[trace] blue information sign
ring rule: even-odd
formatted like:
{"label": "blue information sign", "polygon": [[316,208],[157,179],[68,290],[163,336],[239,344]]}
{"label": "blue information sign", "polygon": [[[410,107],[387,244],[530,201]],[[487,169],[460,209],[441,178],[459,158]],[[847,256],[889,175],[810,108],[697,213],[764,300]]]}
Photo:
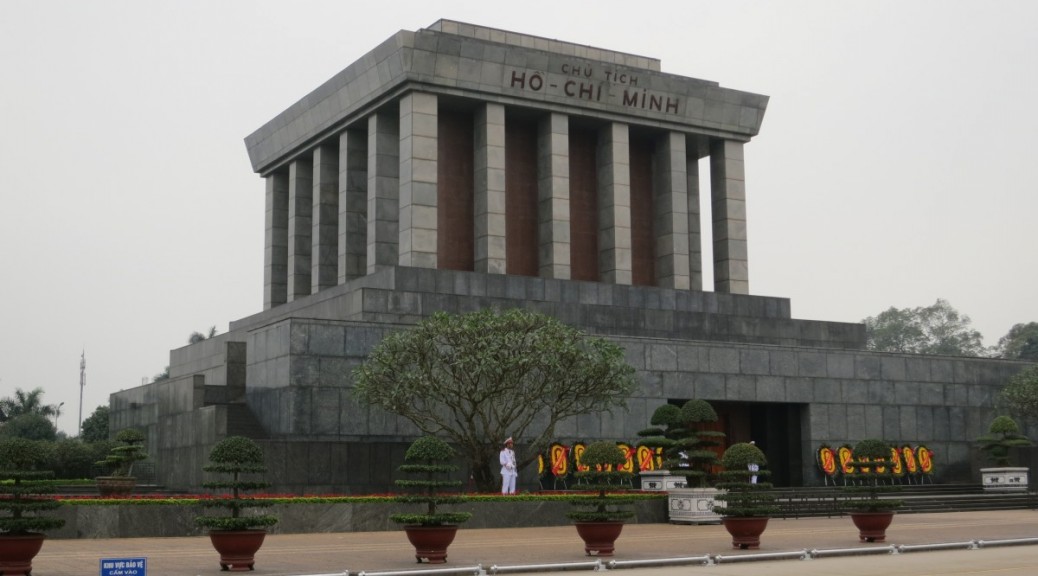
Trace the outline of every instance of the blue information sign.
{"label": "blue information sign", "polygon": [[147,558],[102,558],[100,561],[100,576],[146,576],[147,572]]}

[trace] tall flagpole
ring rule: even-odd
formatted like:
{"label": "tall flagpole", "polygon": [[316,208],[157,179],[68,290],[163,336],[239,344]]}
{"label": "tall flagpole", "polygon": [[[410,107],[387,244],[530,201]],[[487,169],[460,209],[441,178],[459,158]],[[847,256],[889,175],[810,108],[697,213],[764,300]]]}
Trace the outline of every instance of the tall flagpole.
{"label": "tall flagpole", "polygon": [[80,369],[80,399],[79,412],[78,435],[82,435],[82,420],[83,398],[83,391],[85,387],[86,379],[86,375],[85,371],[86,367],[85,356],[85,349],[84,349],[81,356]]}

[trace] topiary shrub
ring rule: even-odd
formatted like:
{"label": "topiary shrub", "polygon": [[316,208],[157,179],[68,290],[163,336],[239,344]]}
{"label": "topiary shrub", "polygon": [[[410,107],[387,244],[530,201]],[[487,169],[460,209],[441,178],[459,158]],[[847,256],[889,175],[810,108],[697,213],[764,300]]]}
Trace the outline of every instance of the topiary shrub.
{"label": "topiary shrub", "polygon": [[850,463],[855,472],[846,476],[851,483],[842,489],[852,497],[843,504],[848,511],[869,512],[884,512],[896,510],[903,504],[900,500],[881,498],[882,494],[900,491],[900,486],[893,485],[893,462],[891,458],[891,446],[883,440],[872,438],[862,440],[853,447],[853,456]]}
{"label": "topiary shrub", "polygon": [[449,463],[455,456],[455,451],[443,440],[430,436],[424,436],[412,442],[405,454],[405,463],[398,467],[399,471],[412,478],[395,480],[396,486],[414,491],[414,493],[396,497],[395,501],[404,503],[425,504],[426,510],[425,514],[405,513],[390,515],[390,521],[407,525],[435,526],[463,523],[471,517],[471,513],[463,512],[439,512],[436,506],[459,503],[463,499],[458,495],[454,496],[441,493],[442,489],[461,487],[461,481],[444,479],[445,476],[458,470],[458,466]]}
{"label": "topiary shrub", "polygon": [[[778,512],[774,495],[770,492],[772,484],[764,481],[750,482],[753,476],[763,479],[770,475],[770,471],[766,470],[767,460],[763,452],[753,443],[736,443],[727,448],[721,458],[721,463],[724,468],[720,475],[721,480],[716,486],[724,492],[715,497],[716,501],[724,502],[724,506],[714,506],[714,513],[728,517],[768,517]],[[755,464],[758,469],[750,470],[750,464]]]}
{"label": "topiary shrub", "polygon": [[651,427],[642,430],[636,433],[641,439],[636,443],[640,447],[651,448],[655,459],[657,454],[661,455],[660,460],[661,469],[670,469],[671,465],[669,453],[675,442],[681,429],[681,412],[679,407],[671,404],[664,404],[655,410],[650,420]]}
{"label": "topiary shrub", "polygon": [[1020,433],[1020,428],[1010,416],[1000,415],[995,418],[989,426],[988,434],[977,438],[981,450],[987,454],[996,467],[1007,467],[1012,465],[1012,458],[1011,449],[1018,447],[1028,447],[1033,445],[1030,439]]}
{"label": "topiary shrub", "polygon": [[718,417],[713,407],[705,400],[692,399],[685,403],[681,409],[683,420],[690,433],[683,441],[685,453],[689,462],[689,466],[693,474],[689,477],[690,481],[695,480],[701,488],[712,484],[712,471],[718,460],[714,447],[721,445],[725,436],[723,432],[708,429],[704,427],[718,421]]}
{"label": "topiary shrub", "polygon": [[231,436],[217,443],[210,452],[209,463],[202,469],[207,472],[231,475],[231,480],[212,481],[204,482],[203,486],[210,489],[229,490],[230,495],[218,495],[211,498],[199,500],[199,504],[206,508],[222,508],[230,512],[226,516],[198,516],[195,520],[197,525],[214,530],[238,531],[268,527],[277,523],[278,519],[273,515],[245,515],[241,513],[251,508],[269,507],[273,504],[266,500],[244,497],[243,493],[268,487],[269,483],[262,481],[250,481],[242,479],[242,474],[259,474],[267,471],[262,450],[253,440],[240,436]]}
{"label": "topiary shrub", "polygon": [[581,457],[581,464],[587,466],[587,470],[575,473],[579,487],[593,494],[588,495],[575,495],[570,501],[572,506],[587,510],[574,510],[567,513],[567,517],[578,522],[611,522],[622,521],[635,515],[627,506],[633,501],[628,498],[607,495],[607,491],[619,491],[627,489],[627,483],[634,474],[619,469],[626,463],[626,455],[614,442],[600,441],[589,444]]}
{"label": "topiary shrub", "polygon": [[711,483],[711,472],[718,459],[712,448],[718,446],[724,436],[723,432],[705,429],[705,425],[718,421],[717,413],[707,401],[694,399],[688,401],[680,407],[670,404],[666,404],[656,409],[650,421],[653,427],[637,432],[642,439],[638,442],[639,446],[662,449],[663,457],[662,465],[673,475],[685,477],[687,486],[695,484],[703,488]]}
{"label": "topiary shrub", "polygon": [[44,452],[36,442],[21,438],[12,437],[0,439],[0,481],[0,509],[5,515],[0,517],[0,534],[17,536],[61,528],[66,520],[41,515],[43,513],[57,508],[63,505],[61,501],[43,496],[54,492],[53,486],[44,481],[53,476],[52,471],[36,469]]}
{"label": "topiary shrub", "polygon": [[119,431],[114,438],[117,444],[103,460],[97,462],[96,464],[109,470],[111,475],[127,477],[132,475],[133,464],[138,461],[145,460],[148,456],[144,449],[145,436],[140,430],[128,428]]}

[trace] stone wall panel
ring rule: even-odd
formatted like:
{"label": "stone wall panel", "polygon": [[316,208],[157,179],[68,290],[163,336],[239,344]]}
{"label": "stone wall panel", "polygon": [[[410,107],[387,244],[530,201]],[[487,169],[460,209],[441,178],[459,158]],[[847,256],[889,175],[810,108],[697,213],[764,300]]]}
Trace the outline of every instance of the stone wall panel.
{"label": "stone wall panel", "polygon": [[868,393],[867,398],[867,403],[882,405],[888,405],[901,403],[901,400],[896,397],[894,384],[886,381],[869,381],[867,384]]}
{"label": "stone wall panel", "polygon": [[832,403],[840,403],[843,399],[843,383],[839,380],[828,378],[811,379],[813,390],[811,398],[814,402]]}
{"label": "stone wall panel", "polygon": [[786,399],[786,379],[778,376],[758,376],[756,379],[756,394],[754,400],[761,402],[784,402]]}
{"label": "stone wall panel", "polygon": [[882,406],[874,405],[864,405],[864,412],[865,424],[864,428],[851,428],[859,438],[884,438],[883,419],[884,410]]}

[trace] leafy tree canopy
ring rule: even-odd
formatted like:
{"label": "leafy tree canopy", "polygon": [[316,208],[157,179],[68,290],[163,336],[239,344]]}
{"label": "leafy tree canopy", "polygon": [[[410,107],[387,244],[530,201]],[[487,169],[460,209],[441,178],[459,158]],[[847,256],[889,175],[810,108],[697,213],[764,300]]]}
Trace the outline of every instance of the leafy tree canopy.
{"label": "leafy tree canopy", "polygon": [[56,429],[50,418],[37,413],[29,413],[16,416],[7,421],[0,429],[0,437],[15,438],[21,438],[29,440],[37,440],[54,441],[56,437]]}
{"label": "leafy tree canopy", "polygon": [[107,440],[109,436],[109,406],[102,405],[97,407],[89,417],[83,421],[80,439],[84,442],[98,442]]}
{"label": "leafy tree canopy", "polygon": [[983,356],[987,351],[983,344],[983,338],[980,332],[972,328],[970,317],[961,314],[945,300],[939,298],[932,306],[900,309],[892,307],[876,316],[864,319],[868,350],[893,352],[963,356]]}
{"label": "leafy tree canopy", "polygon": [[217,334],[216,326],[212,326],[209,330],[207,334],[198,331],[192,332],[189,336],[188,340],[188,344],[195,344],[203,341],[213,337]]}
{"label": "leafy tree canopy", "polygon": [[1006,335],[1000,338],[996,346],[996,350],[999,357],[1009,359],[1033,360],[1038,361],[1038,322],[1016,323]]}
{"label": "leafy tree canopy", "polygon": [[625,362],[622,348],[601,338],[589,336],[548,316],[515,309],[502,312],[486,310],[461,315],[435,314],[414,327],[387,336],[355,372],[354,394],[361,400],[412,421],[423,433],[449,438],[467,458],[478,489],[491,492],[496,484],[492,470],[504,439],[509,436],[528,441],[527,456],[519,460],[520,468],[535,460],[554,437],[556,425],[565,418],[624,406],[634,387],[633,368]]}
{"label": "leafy tree canopy", "polygon": [[153,376],[152,382],[158,382],[170,379],[170,368],[167,364],[163,371]]}
{"label": "leafy tree canopy", "polygon": [[1038,421],[1038,366],[1033,366],[1016,374],[1010,378],[1000,394],[999,403],[1011,412],[1031,421]]}

